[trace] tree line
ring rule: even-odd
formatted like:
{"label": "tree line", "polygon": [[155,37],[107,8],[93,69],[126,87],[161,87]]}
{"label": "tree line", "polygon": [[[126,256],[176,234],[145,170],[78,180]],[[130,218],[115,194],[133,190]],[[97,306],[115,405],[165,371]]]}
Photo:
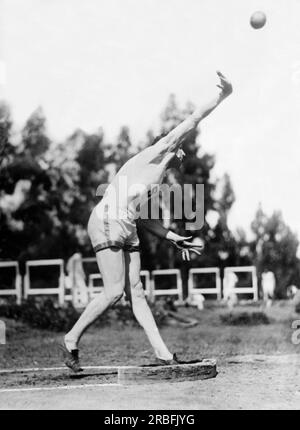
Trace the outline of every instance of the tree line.
{"label": "tree line", "polygon": [[[80,252],[85,256],[93,255],[86,228],[90,212],[98,201],[96,190],[99,184],[107,183],[113,174],[136,152],[151,144],[156,136],[150,129],[141,143],[132,143],[129,127],[122,126],[114,142],[108,141],[102,128],[91,134],[78,129],[63,142],[54,142],[48,137],[45,116],[41,107],[32,113],[18,136],[13,132],[13,124],[9,107],[2,102],[0,110],[0,259],[25,261],[30,259],[59,258],[67,259],[75,252]],[[183,264],[177,251],[167,243],[156,238],[146,231],[139,231],[142,250],[142,265],[143,269],[170,268],[180,268],[185,276],[190,267],[219,267],[255,264],[260,274],[264,269],[272,270],[277,278],[277,297],[285,297],[287,285],[295,284],[300,287],[300,263],[297,257],[298,238],[285,222],[279,210],[268,216],[259,206],[251,226],[252,236],[250,240],[242,228],[232,232],[228,225],[228,217],[235,200],[234,191],[228,174],[213,180],[215,155],[204,152],[201,146],[201,132],[197,130],[186,137],[183,146],[186,156],[180,172],[170,170],[165,180],[169,183],[204,184],[204,209],[206,220],[202,230],[189,232],[194,238],[201,237],[205,242],[205,250],[201,258],[195,255],[191,262]],[[165,134],[192,112],[194,106],[189,102],[182,109],[178,106],[175,96],[171,94],[161,114],[159,134]],[[179,220],[172,217],[172,207],[170,219],[163,222],[180,234],[186,235],[184,228],[185,219]]]}

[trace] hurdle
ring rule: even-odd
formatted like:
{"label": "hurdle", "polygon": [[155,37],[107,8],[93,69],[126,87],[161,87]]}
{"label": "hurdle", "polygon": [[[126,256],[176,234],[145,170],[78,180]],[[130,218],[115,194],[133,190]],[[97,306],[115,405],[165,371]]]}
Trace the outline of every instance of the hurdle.
{"label": "hurdle", "polygon": [[[218,300],[221,300],[222,293],[221,288],[221,282],[220,269],[217,267],[213,267],[209,268],[194,268],[189,270],[188,281],[188,295],[190,298],[194,295],[199,294],[216,295]],[[215,274],[215,288],[198,288],[194,286],[194,279],[195,275],[204,275],[207,274]]]}
{"label": "hurdle", "polygon": [[[58,295],[59,305],[64,305],[65,293],[64,267],[64,261],[61,259],[46,259],[42,260],[31,260],[26,262],[26,270],[24,278],[24,297],[26,300],[29,296],[36,295]],[[59,281],[58,286],[49,288],[31,288],[30,283],[30,267],[38,267],[41,266],[59,266]]]}
{"label": "hurdle", "polygon": [[252,294],[253,296],[253,301],[257,301],[258,299],[258,287],[257,274],[256,267],[254,266],[238,266],[234,267],[225,267],[224,272],[224,278],[226,277],[227,273],[231,272],[236,273],[251,273],[252,277],[252,286],[250,287],[246,286],[238,287],[234,287],[233,291],[237,294]]}
{"label": "hurdle", "polygon": [[16,261],[11,261],[9,262],[0,262],[0,269],[3,268],[15,268],[15,280],[14,284],[15,288],[7,289],[1,289],[1,284],[0,287],[0,296],[15,296],[16,298],[16,302],[18,305],[21,304],[22,296],[22,282],[19,269],[19,263]]}
{"label": "hurdle", "polygon": [[[182,280],[181,273],[179,269],[161,269],[157,270],[153,270],[151,273],[152,278],[151,281],[151,292],[150,294],[154,301],[156,296],[167,296],[165,295],[172,296],[177,295],[179,300],[182,301],[183,299],[183,295]],[[176,288],[164,289],[156,289],[155,286],[155,278],[158,276],[169,276],[171,275],[175,275],[176,277]]]}

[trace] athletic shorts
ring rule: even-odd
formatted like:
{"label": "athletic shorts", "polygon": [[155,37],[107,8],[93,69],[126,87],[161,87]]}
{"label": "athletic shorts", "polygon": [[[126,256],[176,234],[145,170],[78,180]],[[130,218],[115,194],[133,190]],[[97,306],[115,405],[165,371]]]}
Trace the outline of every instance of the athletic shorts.
{"label": "athletic shorts", "polygon": [[97,252],[107,248],[116,247],[128,252],[134,252],[139,251],[139,240],[135,220],[130,219],[123,216],[119,219],[110,216],[109,204],[102,201],[93,209],[88,224],[88,232],[94,251]]}

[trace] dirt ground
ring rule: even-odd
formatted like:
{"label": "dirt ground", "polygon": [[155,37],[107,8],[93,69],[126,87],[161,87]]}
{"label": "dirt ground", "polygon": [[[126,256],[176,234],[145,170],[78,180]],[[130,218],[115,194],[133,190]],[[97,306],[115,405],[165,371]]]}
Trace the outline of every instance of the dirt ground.
{"label": "dirt ground", "polygon": [[[225,362],[219,362],[219,373],[216,378],[207,380],[175,383],[157,383],[149,385],[120,386],[114,385],[106,385],[101,377],[96,377],[80,387],[76,385],[71,389],[62,389],[57,386],[50,385],[44,390],[0,392],[0,409],[89,409],[130,410],[140,409],[155,410],[174,410],[189,409],[193,410],[212,409],[300,409],[300,361],[291,367],[292,356],[284,356],[286,362],[276,363],[277,356],[272,363],[259,361],[251,363],[251,357],[243,357],[250,362],[233,363]],[[66,386],[70,387],[70,380]],[[110,383],[115,383],[112,378]]]}
{"label": "dirt ground", "polygon": [[[161,332],[170,349],[185,359],[206,358],[217,358],[217,378],[201,381],[155,383],[150,385],[121,386],[117,384],[117,376],[113,369],[105,372],[95,369],[85,370],[84,374],[77,377],[62,368],[61,357],[56,346],[63,334],[52,333],[47,331],[33,330],[22,324],[7,320],[8,330],[8,344],[0,347],[0,409],[189,409],[300,409],[300,364],[299,345],[294,345],[291,340],[293,331],[291,325],[292,321],[300,318],[290,305],[279,303],[266,311],[271,323],[267,325],[243,326],[228,326],[221,322],[220,316],[228,312],[226,309],[213,307],[202,312],[188,309],[180,310],[198,319],[200,324],[191,328],[184,328],[171,321],[171,325],[162,328]],[[90,330],[83,339],[81,346],[83,366],[111,366],[151,364],[154,357],[142,329],[134,326],[119,326],[116,322],[114,326]],[[40,371],[28,371],[3,373],[5,369],[43,368],[44,367],[53,369]],[[243,307],[234,311],[253,311],[252,307]]]}

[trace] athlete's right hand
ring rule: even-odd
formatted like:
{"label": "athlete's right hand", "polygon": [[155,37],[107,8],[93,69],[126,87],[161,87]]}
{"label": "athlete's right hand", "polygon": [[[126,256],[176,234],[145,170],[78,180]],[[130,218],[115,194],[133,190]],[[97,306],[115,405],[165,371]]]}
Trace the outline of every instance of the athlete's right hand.
{"label": "athlete's right hand", "polygon": [[217,85],[217,87],[219,87],[221,89],[220,98],[223,99],[227,97],[231,94],[233,90],[231,82],[219,71],[217,71],[217,75],[219,76],[220,80],[220,84]]}
{"label": "athlete's right hand", "polygon": [[204,242],[199,238],[198,237],[199,241],[198,243],[191,242],[188,240],[192,238],[192,236],[188,237],[186,237],[180,236],[172,232],[169,232],[166,238],[181,252],[182,258],[182,259],[186,261],[190,261],[190,253],[195,253],[199,255],[200,255],[204,248]]}

